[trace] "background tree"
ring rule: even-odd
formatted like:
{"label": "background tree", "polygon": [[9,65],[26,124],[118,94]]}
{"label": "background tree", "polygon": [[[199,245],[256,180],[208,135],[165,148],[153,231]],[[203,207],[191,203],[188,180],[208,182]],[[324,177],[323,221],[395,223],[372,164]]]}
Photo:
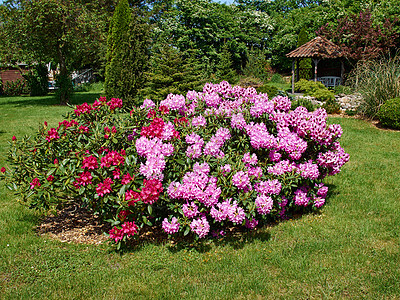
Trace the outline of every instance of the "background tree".
{"label": "background tree", "polygon": [[127,0],[120,0],[116,8],[110,24],[107,45],[107,61],[105,73],[105,86],[106,96],[110,98],[115,97],[122,98],[126,106],[131,106],[135,104],[135,100],[138,90],[142,88],[144,84],[144,72],[147,66],[149,58],[148,52],[149,44],[149,36],[150,28],[144,17],[140,16],[137,9],[131,9]]}
{"label": "background tree", "polygon": [[147,75],[146,79],[147,83],[141,94],[145,97],[156,101],[160,101],[166,98],[168,94],[172,93],[177,94],[185,94],[190,90],[200,90],[205,82],[202,71],[202,67],[196,59],[195,50],[190,50],[183,52],[180,51],[175,47],[167,43],[162,45],[153,53],[151,63],[151,68]]}
{"label": "background tree", "polygon": [[398,34],[395,29],[392,22],[387,18],[380,24],[376,24],[369,9],[367,9],[357,14],[352,14],[339,19],[336,24],[332,23],[329,23],[319,29],[318,34],[324,36],[339,45],[344,56],[353,61],[374,59],[384,53],[388,53],[396,44],[396,39],[398,38]]}
{"label": "background tree", "polygon": [[218,63],[216,66],[216,71],[215,75],[216,83],[224,80],[232,84],[236,83],[238,79],[237,73],[233,67],[233,65],[230,52],[229,53],[228,43],[224,43],[221,53],[219,54],[220,58]]}
{"label": "background tree", "polygon": [[[311,68],[312,70],[311,58],[304,58],[299,60],[299,80],[303,78],[308,80],[311,76]],[[298,37],[297,47],[299,47],[309,41],[308,35],[306,29],[303,27],[300,31]]]}
{"label": "background tree", "polygon": [[6,38],[0,41],[1,59],[8,62],[16,61],[35,62],[48,62],[52,61],[59,65],[58,83],[60,87],[59,94],[61,104],[67,103],[71,85],[70,78],[70,73],[74,66],[88,62],[94,56],[100,55],[101,41],[107,16],[100,11],[93,9],[99,7],[95,5],[87,5],[88,1],[56,0],[8,0],[2,6],[0,12],[2,34]]}

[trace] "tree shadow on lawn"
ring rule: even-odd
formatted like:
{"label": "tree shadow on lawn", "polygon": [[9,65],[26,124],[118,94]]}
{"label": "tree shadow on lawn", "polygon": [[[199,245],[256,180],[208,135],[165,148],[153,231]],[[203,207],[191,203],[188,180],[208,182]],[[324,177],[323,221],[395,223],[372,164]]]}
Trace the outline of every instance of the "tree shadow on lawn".
{"label": "tree shadow on lawn", "polygon": [[[11,105],[17,107],[40,106],[62,106],[59,101],[55,96],[50,94],[46,96],[38,96],[34,97],[26,96],[6,97],[11,100],[3,101],[0,97],[0,105]],[[80,105],[86,102],[88,103],[92,103],[100,97],[101,93],[92,93],[82,92],[73,94],[70,100],[70,105]]]}

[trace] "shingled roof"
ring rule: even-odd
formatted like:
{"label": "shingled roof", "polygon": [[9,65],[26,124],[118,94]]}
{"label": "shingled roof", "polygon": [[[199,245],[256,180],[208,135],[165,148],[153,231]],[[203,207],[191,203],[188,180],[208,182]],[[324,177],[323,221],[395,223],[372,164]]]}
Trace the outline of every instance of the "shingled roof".
{"label": "shingled roof", "polygon": [[337,45],[330,41],[325,38],[319,36],[306,43],[294,50],[287,54],[286,56],[290,58],[337,58],[342,56],[340,49]]}

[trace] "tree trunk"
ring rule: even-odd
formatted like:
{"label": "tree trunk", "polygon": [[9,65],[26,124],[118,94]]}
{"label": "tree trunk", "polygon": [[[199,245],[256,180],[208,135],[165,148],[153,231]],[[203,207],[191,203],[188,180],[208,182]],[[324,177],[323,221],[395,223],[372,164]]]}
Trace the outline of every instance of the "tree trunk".
{"label": "tree trunk", "polygon": [[69,102],[69,91],[68,93],[69,88],[69,84],[67,80],[68,80],[69,76],[68,70],[67,68],[64,54],[62,50],[62,46],[59,45],[58,50],[59,64],[60,68],[59,81],[59,93],[58,93],[60,101],[60,105],[67,105]]}

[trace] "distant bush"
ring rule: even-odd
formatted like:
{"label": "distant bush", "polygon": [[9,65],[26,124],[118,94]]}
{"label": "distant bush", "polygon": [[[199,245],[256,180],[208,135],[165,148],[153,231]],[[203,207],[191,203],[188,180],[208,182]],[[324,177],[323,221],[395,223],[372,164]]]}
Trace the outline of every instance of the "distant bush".
{"label": "distant bush", "polygon": [[311,100],[303,98],[301,98],[292,102],[291,109],[294,110],[298,107],[300,106],[304,107],[310,112],[314,111],[316,108],[316,106],[312,104]]}
{"label": "distant bush", "polygon": [[328,114],[339,114],[341,111],[340,105],[334,100],[330,99],[323,104],[322,108],[324,108]]}
{"label": "distant bush", "polygon": [[308,95],[316,98],[317,100],[322,101],[333,100],[334,98],[334,93],[329,90],[320,82],[309,81],[304,79],[300,79],[299,81],[295,83],[295,90],[299,92],[303,92],[306,95]]}
{"label": "distant bush", "polygon": [[396,129],[400,129],[400,98],[394,98],[387,101],[380,107],[377,115],[382,125],[386,127]]}
{"label": "distant bush", "polygon": [[309,96],[311,96],[315,97],[317,100],[321,101],[334,100],[335,98],[333,92],[329,91],[329,90],[325,88],[323,89],[318,89]]}
{"label": "distant bush", "polygon": [[257,88],[256,89],[258,93],[262,93],[264,94],[266,93],[270,99],[271,99],[277,95],[278,93],[278,89],[274,86],[273,86],[266,84],[267,85],[263,85]]}
{"label": "distant bush", "polygon": [[254,88],[260,87],[263,83],[261,79],[253,76],[246,76],[239,79],[238,85],[245,88],[250,87],[256,87]]}
{"label": "distant bush", "polygon": [[282,76],[280,74],[276,73],[274,74],[273,74],[270,80],[271,82],[276,83],[285,83]]}
{"label": "distant bush", "polygon": [[400,55],[393,58],[382,58],[378,60],[361,62],[357,66],[352,73],[348,80],[353,88],[362,95],[365,103],[362,107],[362,113],[370,117],[375,117],[379,109],[387,100],[400,97]]}
{"label": "distant bush", "polygon": [[23,94],[27,94],[29,93],[29,89],[24,79],[18,79],[14,81],[8,81],[4,84],[3,89],[3,91],[4,95],[9,96],[17,96]]}
{"label": "distant bush", "polygon": [[310,93],[311,93],[319,89],[324,89],[325,87],[321,82],[317,82],[311,81],[304,79],[300,79],[299,81],[295,83],[295,91],[299,92]]}
{"label": "distant bush", "polygon": [[353,90],[348,86],[339,85],[334,87],[334,94],[352,94],[353,92]]}
{"label": "distant bush", "polygon": [[40,96],[47,95],[48,91],[48,71],[46,66],[44,65],[37,65],[31,70],[26,74],[23,75],[29,88],[29,92],[31,96]]}

